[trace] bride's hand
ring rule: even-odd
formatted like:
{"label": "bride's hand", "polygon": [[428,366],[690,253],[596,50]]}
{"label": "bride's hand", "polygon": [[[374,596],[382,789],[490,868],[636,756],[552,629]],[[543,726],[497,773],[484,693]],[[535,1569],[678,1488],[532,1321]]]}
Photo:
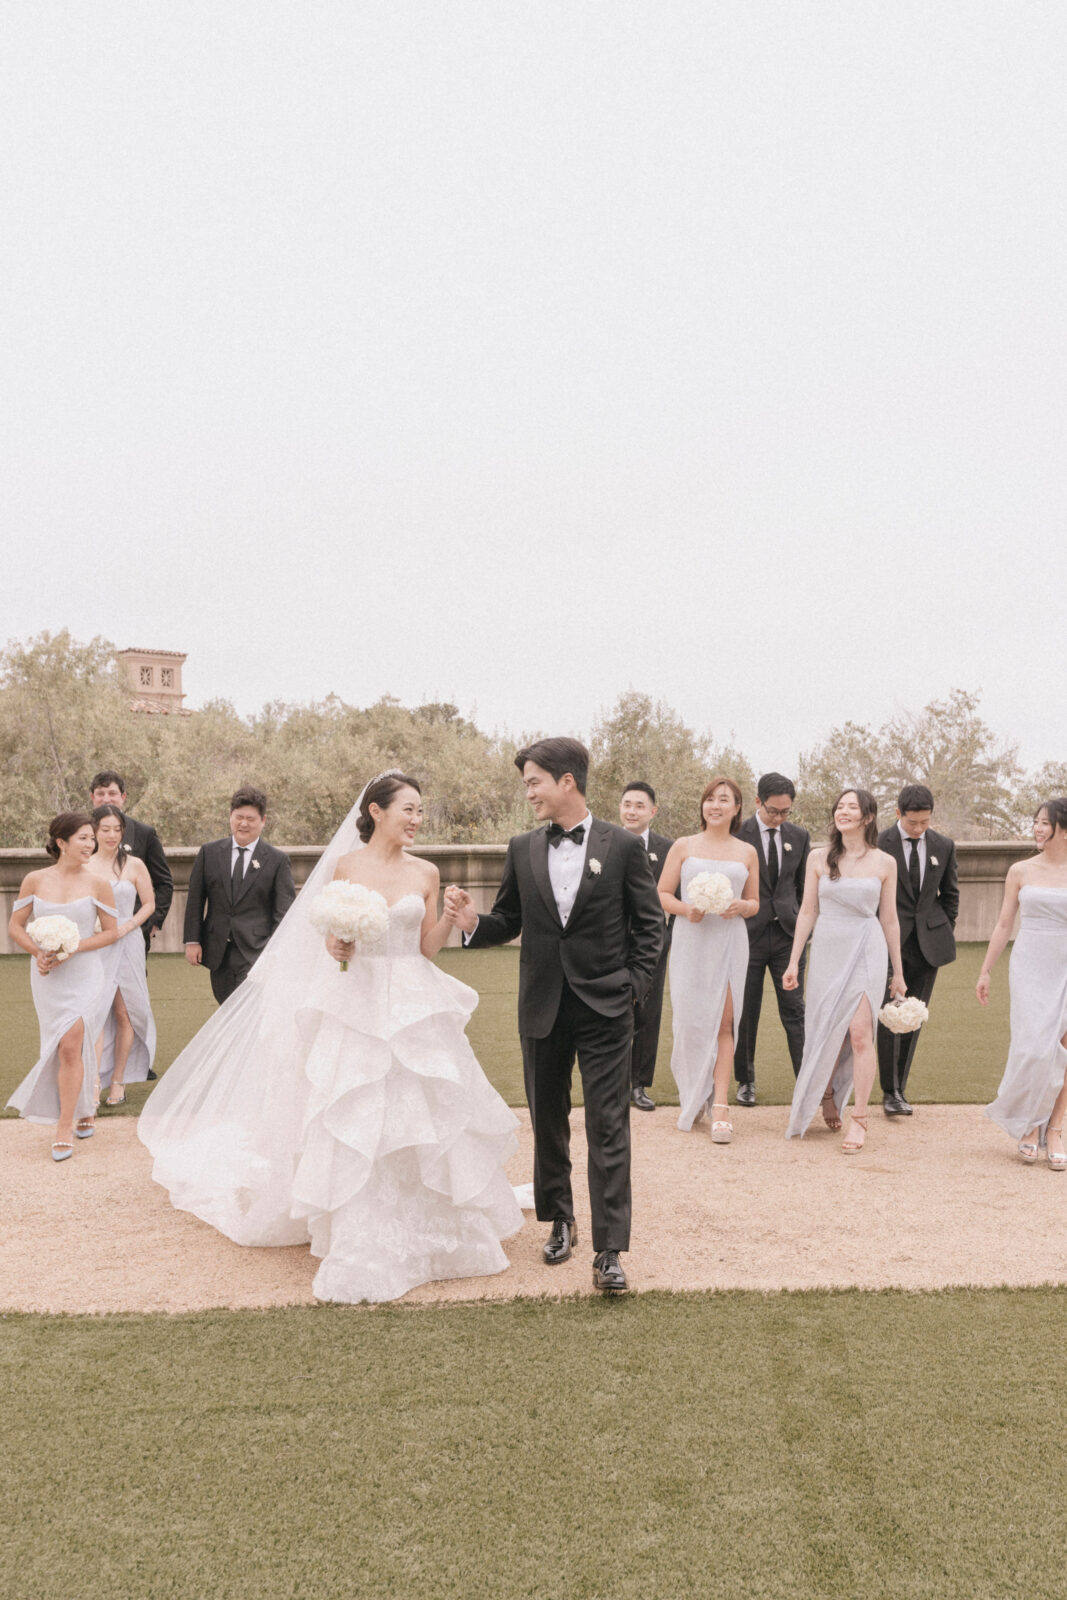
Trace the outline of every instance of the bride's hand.
{"label": "bride's hand", "polygon": [[349,961],[354,957],[356,949],[355,943],[342,941],[331,935],[327,935],[326,946],[328,954],[339,963]]}

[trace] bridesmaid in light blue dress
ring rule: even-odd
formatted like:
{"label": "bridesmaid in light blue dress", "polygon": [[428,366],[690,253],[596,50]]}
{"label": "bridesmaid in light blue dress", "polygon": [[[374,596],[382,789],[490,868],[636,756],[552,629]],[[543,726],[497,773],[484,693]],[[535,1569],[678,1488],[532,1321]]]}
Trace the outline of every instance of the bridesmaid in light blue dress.
{"label": "bridesmaid in light blue dress", "polygon": [[782,980],[786,990],[797,988],[799,959],[814,928],[805,1006],[805,1049],[795,1088],[786,1138],[804,1135],[820,1105],[827,1127],[837,1130],[850,1094],[854,1089],[854,1108],[841,1150],[849,1154],[863,1149],[867,1128],[867,1106],[876,1071],[875,1026],[884,991],[887,958],[892,968],[890,997],[905,997],[896,906],[896,864],[891,856],[877,848],[877,803],[864,789],[847,789],[837,798],[832,813],[829,847],[811,852],[789,966]]}
{"label": "bridesmaid in light blue dress", "polygon": [[156,1027],[149,996],[144,942],[139,929],[155,912],[155,893],[145,864],[123,848],[124,814],[119,806],[106,802],[92,811],[99,852],[99,868],[110,880],[120,924],[118,941],[104,955],[106,982],[113,997],[97,1046],[99,1083],[110,1090],[105,1105],[113,1107],[126,1103],[125,1084],[146,1081],[154,1059],[156,1044]]}
{"label": "bridesmaid in light blue dress", "polygon": [[[680,1102],[679,1129],[689,1130],[711,1109],[713,1143],[724,1144],[732,1140],[732,1126],[725,1115],[748,966],[748,938],[742,922],[759,911],[758,856],[753,846],[735,837],[741,821],[742,792],[732,779],[717,776],[708,783],[701,798],[702,833],[676,840],[667,856],[658,886],[665,913],[675,916],[669,965],[673,1031],[672,1072],[678,1085]],[[706,871],[728,877],[735,897],[722,914],[700,912],[689,900],[687,891],[694,878]]]}
{"label": "bridesmaid in light blue dress", "polygon": [[[56,864],[25,876],[9,924],[10,938],[32,957],[31,988],[40,1026],[41,1056],[8,1102],[24,1119],[57,1124],[52,1159],[60,1162],[72,1156],[74,1136],[86,1139],[93,1134],[96,1099],[96,1041],[109,1003],[104,984],[104,950],[117,940],[116,910],[109,882],[89,868],[97,848],[92,819],[84,813],[62,813],[51,822],[46,850]],[[77,950],[63,961],[37,947],[27,931],[28,923],[45,916],[63,916],[76,924],[81,939]]]}
{"label": "bridesmaid in light blue dress", "polygon": [[985,1112],[1015,1140],[1020,1158],[1030,1164],[1037,1161],[1043,1143],[1049,1167],[1056,1172],[1067,1169],[1063,1140],[1064,1115],[1067,1110],[1067,797],[1047,801],[1034,816],[1034,832],[1040,855],[1012,865],[1007,875],[1002,910],[987,950],[975,992],[982,1005],[988,1004],[992,969],[1011,937],[1017,913],[1021,928],[1013,946],[1009,974],[1011,1043],[1008,1060],[996,1099]]}

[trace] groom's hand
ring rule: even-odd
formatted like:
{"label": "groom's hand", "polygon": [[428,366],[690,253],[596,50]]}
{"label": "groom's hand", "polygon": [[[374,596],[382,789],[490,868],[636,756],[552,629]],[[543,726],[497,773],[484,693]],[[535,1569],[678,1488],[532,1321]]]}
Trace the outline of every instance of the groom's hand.
{"label": "groom's hand", "polygon": [[444,914],[451,925],[457,927],[463,932],[469,934],[473,932],[478,922],[478,915],[472,898],[468,892],[455,885],[449,885],[444,892]]}

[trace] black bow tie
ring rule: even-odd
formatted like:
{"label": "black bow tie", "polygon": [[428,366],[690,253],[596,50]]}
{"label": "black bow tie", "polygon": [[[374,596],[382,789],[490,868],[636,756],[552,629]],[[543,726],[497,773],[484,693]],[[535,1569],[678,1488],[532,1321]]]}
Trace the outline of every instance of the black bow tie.
{"label": "black bow tie", "polygon": [[553,822],[548,825],[547,836],[549,844],[554,847],[558,846],[562,839],[567,838],[579,845],[583,842],[585,835],[585,824],[580,824],[569,830],[565,830],[557,823]]}

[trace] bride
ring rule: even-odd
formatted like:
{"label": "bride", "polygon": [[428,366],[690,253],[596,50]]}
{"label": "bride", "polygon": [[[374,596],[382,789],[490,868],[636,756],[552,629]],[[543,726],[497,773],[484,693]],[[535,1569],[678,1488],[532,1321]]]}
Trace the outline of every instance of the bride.
{"label": "bride", "polygon": [[[154,1158],[153,1178],[168,1190],[174,1207],[192,1212],[241,1245],[278,1246],[308,1242],[320,1262],[312,1287],[317,1299],[348,1302],[390,1300],[423,1282],[494,1274],[509,1266],[500,1241],[518,1232],[523,1218],[504,1168],[517,1146],[517,1119],[485,1078],[464,1034],[477,994],[432,964],[451,926],[437,914],[439,875],[435,866],[406,853],[422,821],[421,793],[416,780],[392,770],[370,781],[250,974],[173,1063],[146,1104],[137,1131]],[[389,906],[388,929],[381,943],[364,950],[314,933],[309,912],[316,892],[336,877],[382,893]]]}

